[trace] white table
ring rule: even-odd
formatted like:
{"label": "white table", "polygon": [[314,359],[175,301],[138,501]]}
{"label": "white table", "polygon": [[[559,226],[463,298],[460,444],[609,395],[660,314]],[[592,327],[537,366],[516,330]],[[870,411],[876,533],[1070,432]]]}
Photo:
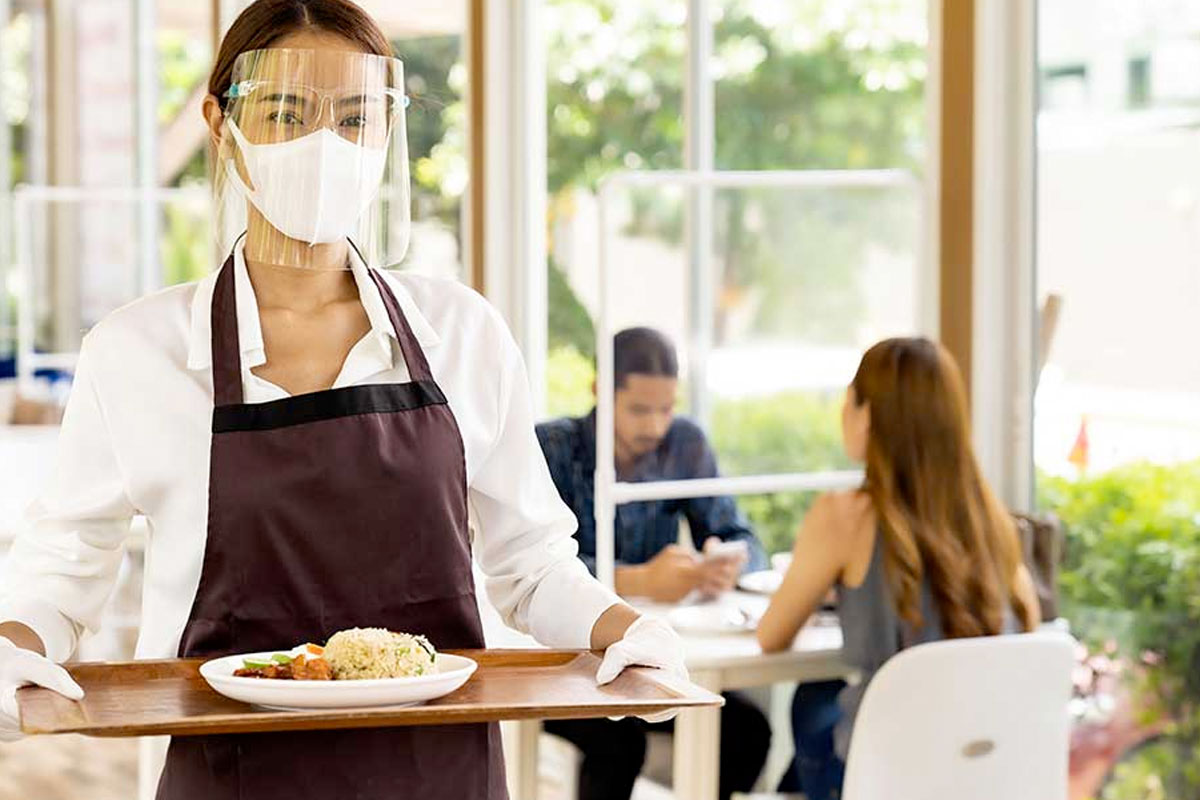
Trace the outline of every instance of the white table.
{"label": "white table", "polygon": [[[787,683],[813,682],[845,677],[851,672],[841,660],[841,629],[827,619],[804,628],[791,651],[768,655],[762,653],[753,632],[716,635],[682,634],[689,671],[693,682],[711,691],[718,692]],[[674,795],[687,800],[712,800],[718,797],[720,737],[720,709],[685,710],[676,718],[673,759]],[[537,749],[541,723],[534,720],[515,723],[513,734],[506,742],[509,783],[515,800],[537,800]],[[736,592],[717,602],[742,607],[757,617],[766,606],[768,598]],[[518,643],[499,630],[488,629],[489,646],[528,646],[528,640]],[[634,602],[639,610],[664,616],[671,607]]]}

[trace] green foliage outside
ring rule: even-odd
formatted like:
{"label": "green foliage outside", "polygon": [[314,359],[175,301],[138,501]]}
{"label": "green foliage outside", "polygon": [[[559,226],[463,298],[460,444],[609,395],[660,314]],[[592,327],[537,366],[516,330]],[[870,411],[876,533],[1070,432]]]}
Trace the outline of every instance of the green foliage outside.
{"label": "green foliage outside", "polygon": [[550,350],[547,360],[548,403],[546,409],[547,419],[568,416],[584,416],[596,405],[593,390],[595,375],[594,361],[581,355],[575,348],[563,346]]}
{"label": "green foliage outside", "polygon": [[157,36],[157,48],[159,80],[157,117],[160,123],[167,123],[178,115],[195,88],[206,82],[211,66],[212,54],[206,38],[186,35],[183,31],[160,31]]}
{"label": "green foliage outside", "polygon": [[589,363],[593,362],[595,357],[595,331],[592,319],[571,288],[564,274],[552,258],[548,265],[548,321],[549,347],[552,352],[565,348],[571,349]]}
{"label": "green foliage outside", "polygon": [[1099,795],[1099,800],[1189,800],[1195,796],[1194,791],[1189,791],[1188,786],[1195,786],[1195,782],[1186,777],[1178,767],[1181,762],[1187,760],[1187,750],[1178,739],[1159,738],[1145,744],[1116,765]]}
{"label": "green foliage outside", "polygon": [[[28,136],[27,120],[32,100],[30,85],[25,76],[33,33],[33,28],[29,14],[15,14],[6,29],[0,31],[0,80],[4,102],[0,109],[0,125],[8,125],[13,150],[0,156],[9,160],[10,175],[13,186],[25,181],[23,154]],[[0,191],[7,191],[10,186],[0,186]]]}
{"label": "green foliage outside", "polygon": [[[719,169],[764,169],[897,167],[919,169],[922,156],[927,25],[925,0],[872,0],[833,4],[816,0],[724,0],[714,26],[716,88],[716,162]],[[683,97],[686,56],[686,6],[680,2],[641,3],[630,0],[549,0],[544,24],[548,34],[549,187],[553,194],[568,186],[593,186],[612,170],[679,168],[683,162]]]}
{"label": "green foliage outside", "polygon": [[[923,157],[927,19],[925,0],[867,0],[833,4],[811,0],[724,0],[714,16],[715,163],[722,170],[898,168],[919,174]],[[613,171],[679,168],[683,165],[686,7],[680,2],[638,3],[628,0],[548,0],[547,9],[548,54],[548,182],[552,196],[564,197],[577,188],[593,190]],[[917,251],[919,195],[915,190],[791,190],[725,191],[716,196],[713,238],[721,299],[756,308],[753,334],[840,344],[851,342],[865,319],[866,301],[858,276],[872,246],[892,249],[908,257]],[[678,246],[683,228],[683,208],[676,193],[658,189],[631,192],[632,222],[626,235],[651,236]],[[732,336],[725,303],[715,308],[717,344]],[[570,203],[551,200],[551,216],[569,213]]]}
{"label": "green foliage outside", "polygon": [[407,133],[412,166],[414,220],[435,219],[461,238],[461,204],[468,179],[466,125],[467,110],[463,100],[466,74],[462,60],[462,37],[453,35],[403,39],[392,44],[405,64],[405,90],[412,101],[407,113]]}
{"label": "green foliage outside", "polygon": [[[714,70],[716,77],[716,163],[719,169],[836,169],[899,168],[919,172],[923,154],[927,19],[925,0],[870,0],[833,4],[816,0],[723,0],[714,17]],[[552,216],[571,213],[570,191],[595,190],[605,176],[617,170],[677,169],[683,165],[686,3],[641,3],[630,0],[548,0],[546,11],[548,91],[548,175]],[[890,198],[843,190],[816,193],[724,192],[716,196],[714,241],[724,298],[757,293],[756,333],[828,342],[845,342],[863,321],[865,303],[855,277],[868,241],[910,250],[918,228],[913,197]],[[751,461],[764,459],[798,469],[837,461],[836,398],[815,398],[798,393],[765,400],[731,401],[714,415],[714,437],[728,473],[760,471]],[[581,395],[578,357],[589,363],[592,344],[579,341],[592,322],[550,265],[549,409],[573,406]],[[683,230],[682,205],[660,192],[633,193],[635,233],[678,244]],[[786,546],[805,498],[744,498],[746,509],[767,529],[774,547]],[[726,341],[726,324],[718,311],[717,342]],[[759,450],[740,445],[743,431]]]}
{"label": "green foliage outside", "polygon": [[208,219],[187,208],[165,205],[163,209],[160,256],[164,285],[173,285],[198,280],[210,271],[215,260]]}
{"label": "green foliage outside", "polygon": [[1149,796],[1181,800],[1200,796],[1200,563],[1200,461],[1168,466],[1136,464],[1075,480],[1042,475],[1038,482],[1038,506],[1059,514],[1067,533],[1066,557],[1060,584],[1065,616],[1071,619],[1074,634],[1095,647],[1112,640],[1129,664],[1151,663],[1133,687],[1137,706],[1147,722],[1167,715],[1171,720],[1164,743],[1138,751],[1122,765],[1102,795],[1107,800],[1140,800]]}
{"label": "green foliage outside", "polygon": [[[853,468],[842,450],[840,428],[841,395],[791,391],[764,397],[716,400],[713,408],[710,434],[723,474],[736,475],[819,471]],[[740,508],[746,513],[768,553],[790,550],[796,530],[814,497],[812,493],[767,494],[737,497]]]}

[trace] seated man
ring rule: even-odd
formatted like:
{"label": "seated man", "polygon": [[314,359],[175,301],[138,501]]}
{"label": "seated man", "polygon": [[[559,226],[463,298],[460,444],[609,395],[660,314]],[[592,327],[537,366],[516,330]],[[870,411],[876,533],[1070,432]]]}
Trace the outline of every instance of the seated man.
{"label": "seated man", "polygon": [[[766,559],[760,544],[730,496],[645,502],[619,506],[615,522],[616,590],[621,594],[674,603],[696,590],[710,596],[732,589],[742,568],[763,569]],[[692,421],[674,416],[678,371],[675,349],[662,334],[646,327],[620,331],[614,339],[615,415],[615,469],[620,481],[670,480],[715,477],[718,473],[715,457],[702,430]],[[620,720],[547,721],[546,730],[575,744],[582,752],[579,800],[627,800],[644,761],[647,730],[670,729],[671,722],[653,726],[631,718]],[[595,572],[594,476],[596,453],[596,420],[594,411],[586,417],[555,420],[538,426],[537,433],[559,493],[578,518],[580,556]],[[727,694],[721,717],[720,797],[751,790],[766,759],[771,733],[765,717],[754,705],[734,694]],[[707,542],[745,542],[746,558],[704,559],[678,545],[680,519],[687,519],[695,548],[704,549]]]}

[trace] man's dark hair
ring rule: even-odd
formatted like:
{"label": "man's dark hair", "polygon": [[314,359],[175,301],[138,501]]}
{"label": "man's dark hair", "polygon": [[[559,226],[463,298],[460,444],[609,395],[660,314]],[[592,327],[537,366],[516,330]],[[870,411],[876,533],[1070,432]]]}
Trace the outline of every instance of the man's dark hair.
{"label": "man's dark hair", "polygon": [[614,338],[614,388],[623,388],[627,376],[635,374],[659,377],[678,378],[678,362],[674,346],[666,336],[657,330],[647,327],[636,327],[619,331]]}

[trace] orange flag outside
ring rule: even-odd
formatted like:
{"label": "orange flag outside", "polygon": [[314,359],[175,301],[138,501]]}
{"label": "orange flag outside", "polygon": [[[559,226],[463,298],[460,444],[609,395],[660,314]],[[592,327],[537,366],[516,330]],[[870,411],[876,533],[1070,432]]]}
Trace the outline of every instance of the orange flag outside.
{"label": "orange flag outside", "polygon": [[1081,472],[1087,469],[1089,454],[1088,421],[1086,415],[1081,419],[1081,424],[1074,443],[1070,452],[1067,458],[1068,462],[1076,466]]}

